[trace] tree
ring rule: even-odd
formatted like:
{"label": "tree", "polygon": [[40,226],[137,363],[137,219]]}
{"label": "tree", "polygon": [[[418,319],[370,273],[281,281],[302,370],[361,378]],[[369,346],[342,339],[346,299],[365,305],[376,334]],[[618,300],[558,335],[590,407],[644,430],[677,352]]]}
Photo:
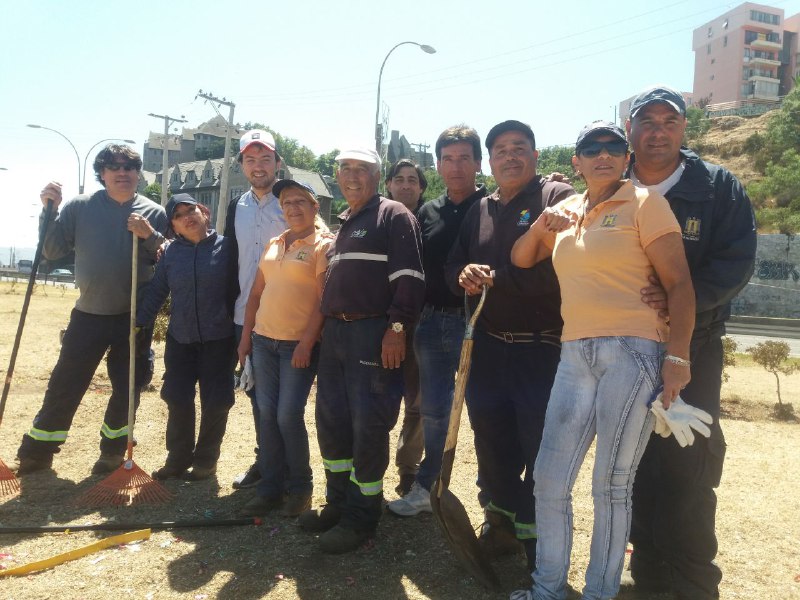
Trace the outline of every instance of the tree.
{"label": "tree", "polygon": [[316,160],[315,166],[315,170],[322,175],[326,175],[332,177],[334,176],[335,157],[339,154],[339,149],[334,149],[327,153],[319,155]]}
{"label": "tree", "polygon": [[436,169],[425,169],[424,174],[428,184],[426,190],[423,195],[423,201],[427,202],[428,201],[436,198],[444,194],[446,190],[446,185]]}
{"label": "tree", "polygon": [[571,179],[571,185],[579,192],[585,191],[585,185],[582,179],[575,176],[572,164],[572,159],[575,150],[574,146],[554,146],[540,149],[537,165],[537,172],[545,177],[554,171],[563,174]]}
{"label": "tree", "polygon": [[782,418],[792,418],[794,409],[790,403],[785,405],[782,403],[779,374],[790,375],[796,371],[800,370],[800,365],[788,362],[790,348],[788,343],[768,340],[748,349],[755,362],[774,375],[776,379],[776,388],[778,399],[778,403],[775,407],[776,414]]}
{"label": "tree", "polygon": [[726,370],[728,367],[732,367],[736,365],[736,359],[735,354],[738,349],[738,344],[733,338],[726,336],[722,338],[723,352],[723,364],[722,381],[726,383],[729,379],[729,375]]}
{"label": "tree", "polygon": [[[162,190],[160,183],[155,182],[145,187],[142,193],[150,199],[155,202],[160,203]],[[168,198],[172,195],[170,190],[168,188]]]}
{"label": "tree", "polygon": [[685,137],[686,136],[687,145],[690,145],[704,135],[711,128],[711,120],[707,117],[703,108],[695,106],[689,106],[686,111],[687,124]]}

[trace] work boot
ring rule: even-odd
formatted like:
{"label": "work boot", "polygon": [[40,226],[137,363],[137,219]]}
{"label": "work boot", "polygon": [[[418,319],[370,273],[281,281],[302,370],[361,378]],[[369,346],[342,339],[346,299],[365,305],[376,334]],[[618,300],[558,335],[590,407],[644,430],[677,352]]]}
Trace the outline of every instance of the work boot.
{"label": "work boot", "polygon": [[216,463],[211,465],[193,465],[191,469],[186,474],[183,479],[186,481],[199,481],[207,479],[215,475],[217,468]]}
{"label": "work boot", "polygon": [[112,472],[122,465],[125,457],[124,454],[119,454],[101,453],[101,455],[92,467],[91,474],[96,475],[108,474]]}
{"label": "work boot", "polygon": [[387,509],[398,516],[408,517],[415,516],[422,512],[432,512],[430,497],[430,492],[423,487],[419,483],[414,482],[409,493],[399,499],[392,501],[387,504]]}
{"label": "work boot", "polygon": [[261,475],[258,466],[257,461],[249,467],[247,471],[238,475],[234,480],[232,484],[233,489],[243,489],[255,487],[261,479]]}
{"label": "work boot", "polygon": [[331,505],[326,505],[320,509],[315,509],[307,510],[300,515],[298,521],[301,527],[306,530],[312,532],[324,532],[329,530],[338,524],[341,517],[339,509]]}
{"label": "work boot", "polygon": [[537,541],[536,537],[531,539],[527,539],[522,542],[524,547],[526,558],[528,570],[531,572],[535,571],[536,565],[536,553]]}
{"label": "work boot", "polygon": [[37,457],[16,457],[9,466],[9,469],[18,476],[24,476],[39,471],[52,469],[53,455]]}
{"label": "work boot", "polygon": [[297,517],[311,508],[311,503],[312,495],[309,491],[308,493],[291,493],[287,495],[285,504],[283,509],[280,514],[285,517]]}
{"label": "work boot", "polygon": [[621,583],[627,588],[632,588],[639,592],[656,594],[669,592],[672,588],[669,573],[669,568],[666,562],[634,548],[630,558],[630,567],[623,572]]}
{"label": "work boot", "polygon": [[270,512],[279,508],[283,505],[283,496],[273,497],[265,497],[257,495],[239,509],[238,514],[243,517],[259,517],[267,515]]}
{"label": "work boot", "polygon": [[406,496],[411,490],[413,485],[416,480],[416,474],[400,474],[400,483],[396,486],[395,491],[400,497]]}
{"label": "work boot", "polygon": [[486,520],[481,527],[481,531],[478,540],[480,546],[486,556],[492,559],[508,555],[519,554],[523,552],[523,544],[517,539],[513,523],[509,518],[497,512],[486,510],[485,515]]}
{"label": "work boot", "polygon": [[158,469],[152,472],[152,477],[157,480],[178,479],[183,477],[187,469],[185,466],[174,463],[167,462],[167,463]]}
{"label": "work boot", "polygon": [[320,546],[323,552],[330,554],[342,554],[356,550],[369,538],[369,534],[362,532],[340,525],[335,526],[320,536]]}

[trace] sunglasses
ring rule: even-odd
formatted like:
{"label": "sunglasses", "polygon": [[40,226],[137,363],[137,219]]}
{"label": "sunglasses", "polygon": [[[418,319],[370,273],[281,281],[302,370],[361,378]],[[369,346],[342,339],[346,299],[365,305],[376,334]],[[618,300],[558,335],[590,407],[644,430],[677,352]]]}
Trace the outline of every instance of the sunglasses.
{"label": "sunglasses", "polygon": [[115,172],[121,169],[127,171],[138,171],[139,168],[137,164],[132,162],[126,163],[110,163],[104,166],[107,169]]}
{"label": "sunglasses", "polygon": [[628,145],[627,142],[619,141],[607,141],[601,142],[597,141],[593,141],[582,146],[578,152],[579,155],[589,158],[597,157],[604,149],[610,156],[617,157],[625,155],[628,149]]}

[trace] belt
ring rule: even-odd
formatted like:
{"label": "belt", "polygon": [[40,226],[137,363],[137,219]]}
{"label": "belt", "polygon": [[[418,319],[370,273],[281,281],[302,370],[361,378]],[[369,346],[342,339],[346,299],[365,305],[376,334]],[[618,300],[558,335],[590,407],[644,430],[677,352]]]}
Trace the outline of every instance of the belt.
{"label": "belt", "polygon": [[505,332],[484,330],[488,335],[507,343],[546,343],[560,348],[560,336],[552,330],[537,332]]}
{"label": "belt", "polygon": [[460,306],[456,307],[452,306],[437,306],[430,304],[426,303],[423,309],[425,311],[433,313],[433,312],[440,313],[457,315],[463,317],[465,313],[464,308]]}
{"label": "belt", "polygon": [[348,322],[372,318],[376,318],[381,317],[385,318],[385,315],[370,314],[350,313],[335,313],[329,315],[330,317]]}

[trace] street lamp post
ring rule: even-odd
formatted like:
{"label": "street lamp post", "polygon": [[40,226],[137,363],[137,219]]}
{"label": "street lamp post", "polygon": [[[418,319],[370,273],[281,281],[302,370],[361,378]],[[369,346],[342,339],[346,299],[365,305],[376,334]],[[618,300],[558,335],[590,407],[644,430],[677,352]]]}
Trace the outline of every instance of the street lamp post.
{"label": "street lamp post", "polygon": [[381,84],[382,76],[385,65],[389,57],[395,49],[403,45],[409,44],[417,46],[426,53],[431,54],[436,53],[436,50],[431,46],[411,41],[405,41],[397,44],[389,50],[383,61],[380,69],[377,90],[376,114],[375,121],[375,137],[376,151],[380,157],[382,153],[382,142],[383,134],[380,122],[380,106]]}
{"label": "street lamp post", "polygon": [[82,164],[77,150],[74,144],[64,134],[57,130],[47,127],[35,124],[28,124],[27,127],[47,130],[55,133],[67,141],[72,148],[75,154],[78,166],[78,174],[79,194],[83,194],[85,181],[86,165],[90,153],[95,147],[104,142],[109,141],[120,140],[130,144],[135,144],[135,141],[127,139],[123,140],[120,138],[107,138],[99,141],[90,147]]}

